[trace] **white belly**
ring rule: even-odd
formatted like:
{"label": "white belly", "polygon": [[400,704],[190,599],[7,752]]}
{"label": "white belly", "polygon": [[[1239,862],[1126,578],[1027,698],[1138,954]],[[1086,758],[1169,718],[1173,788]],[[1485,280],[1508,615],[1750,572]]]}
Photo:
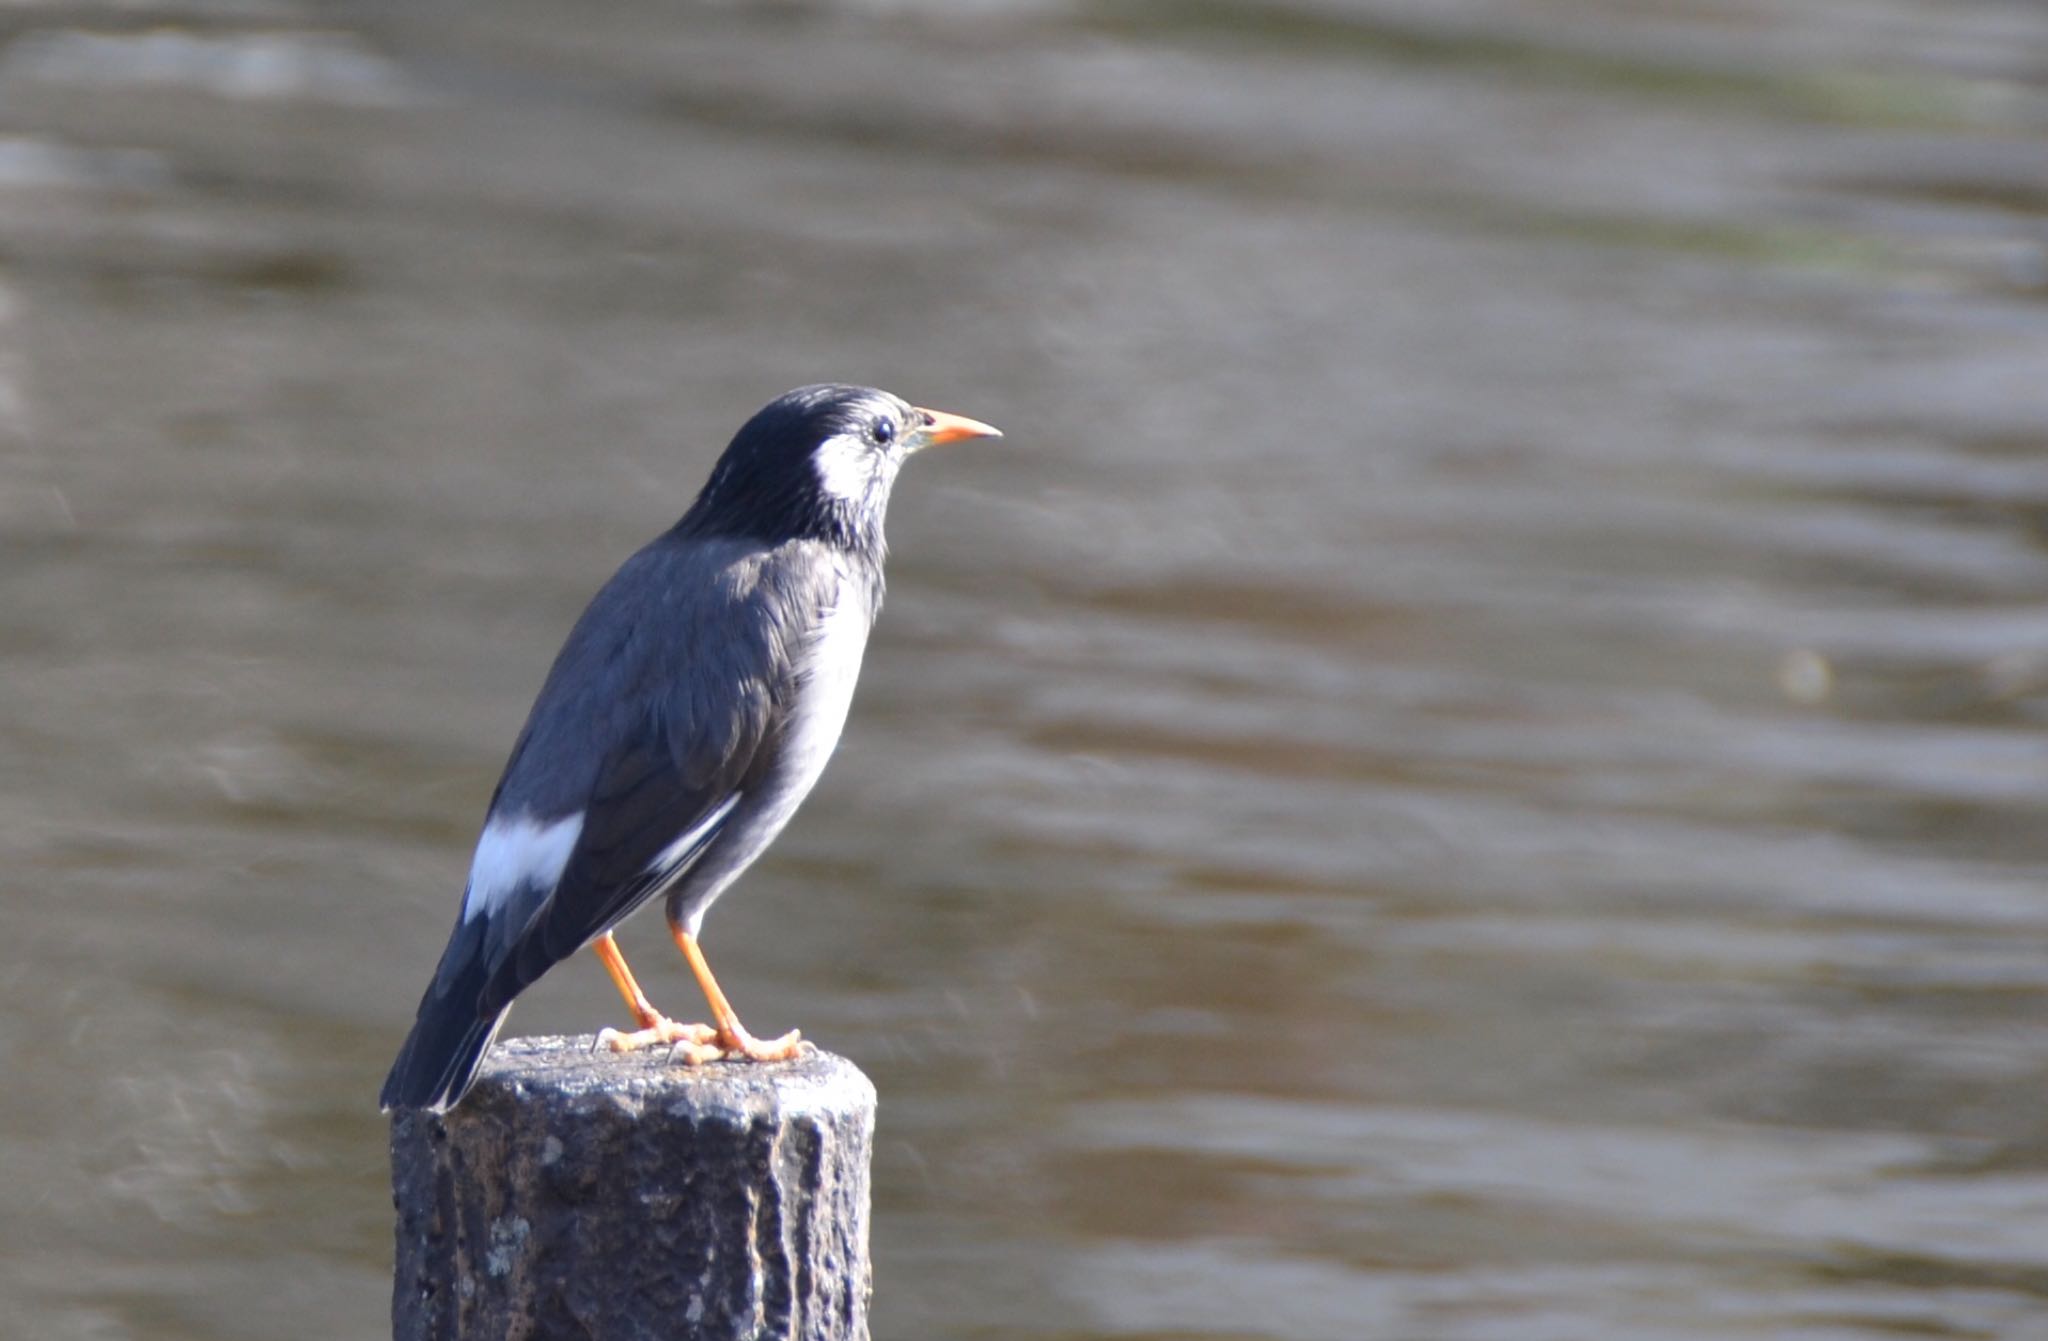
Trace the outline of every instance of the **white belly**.
{"label": "white belly", "polygon": [[707,849],[698,875],[684,886],[682,919],[694,935],[708,906],[773,842],[821,776],[837,744],[849,712],[871,624],[860,592],[848,581],[835,605],[826,611],[799,657],[799,686],[774,771],[758,789],[758,797],[747,797],[711,849]]}
{"label": "white belly", "polygon": [[800,688],[789,724],[778,772],[791,783],[797,801],[816,783],[837,744],[847,718],[862,665],[869,629],[869,618],[850,589],[843,589],[839,602],[824,615],[799,670]]}

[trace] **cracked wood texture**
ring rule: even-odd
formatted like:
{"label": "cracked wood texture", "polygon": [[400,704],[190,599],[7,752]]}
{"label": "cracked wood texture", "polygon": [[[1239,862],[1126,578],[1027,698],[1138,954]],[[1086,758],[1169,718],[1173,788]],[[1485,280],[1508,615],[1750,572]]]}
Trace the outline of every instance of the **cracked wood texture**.
{"label": "cracked wood texture", "polygon": [[624,1056],[596,1052],[586,1037],[517,1039],[497,1044],[469,1096],[447,1115],[402,1111],[392,1115],[392,1161],[397,1240],[393,1317],[396,1341],[471,1341],[530,1338],[866,1341],[869,1292],[869,1170],[876,1099],[872,1083],[847,1060],[812,1049],[790,1063],[687,1066],[666,1063],[660,1048]]}

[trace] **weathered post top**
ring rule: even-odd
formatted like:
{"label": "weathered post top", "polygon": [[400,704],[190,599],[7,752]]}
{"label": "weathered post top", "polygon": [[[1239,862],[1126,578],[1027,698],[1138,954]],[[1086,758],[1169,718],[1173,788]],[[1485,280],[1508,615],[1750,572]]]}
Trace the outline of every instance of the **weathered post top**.
{"label": "weathered post top", "polygon": [[657,1049],[617,1056],[585,1038],[520,1038],[498,1044],[465,1101],[444,1116],[403,1110],[392,1117],[392,1159],[398,1242],[393,1317],[397,1341],[471,1341],[475,1338],[788,1338],[792,1341],[866,1341],[869,1291],[869,1170],[876,1099],[873,1084],[849,1061],[811,1048],[791,1062],[675,1065]]}

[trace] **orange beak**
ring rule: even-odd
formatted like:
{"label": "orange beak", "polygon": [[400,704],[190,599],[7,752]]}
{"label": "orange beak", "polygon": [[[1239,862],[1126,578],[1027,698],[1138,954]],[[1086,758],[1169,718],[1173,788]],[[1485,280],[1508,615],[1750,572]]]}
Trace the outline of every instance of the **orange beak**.
{"label": "orange beak", "polygon": [[1003,437],[1002,433],[991,425],[969,418],[940,411],[917,407],[917,413],[923,416],[926,422],[917,432],[923,446],[936,446],[977,437]]}

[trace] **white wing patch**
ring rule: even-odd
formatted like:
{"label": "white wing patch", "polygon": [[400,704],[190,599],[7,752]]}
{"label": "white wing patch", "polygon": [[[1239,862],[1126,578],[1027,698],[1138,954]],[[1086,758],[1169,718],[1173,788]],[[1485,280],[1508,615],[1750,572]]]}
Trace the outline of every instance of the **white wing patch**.
{"label": "white wing patch", "polygon": [[547,824],[526,815],[492,819],[485,827],[474,856],[462,912],[464,922],[496,912],[520,889],[529,885],[550,892],[559,881],[584,826],[585,813],[579,812]]}
{"label": "white wing patch", "polygon": [[647,875],[663,879],[696,855],[696,849],[740,801],[743,793],[735,792],[719,805],[702,821],[661,851],[646,868]]}

